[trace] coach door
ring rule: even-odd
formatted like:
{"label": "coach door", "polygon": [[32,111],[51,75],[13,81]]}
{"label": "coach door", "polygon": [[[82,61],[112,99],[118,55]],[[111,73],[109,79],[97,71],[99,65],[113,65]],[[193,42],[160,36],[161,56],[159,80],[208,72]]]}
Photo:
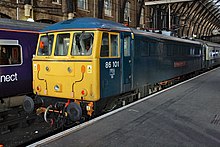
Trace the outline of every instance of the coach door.
{"label": "coach door", "polygon": [[131,51],[131,44],[132,46],[131,42],[132,38],[131,40],[131,33],[123,33],[121,37],[122,37],[121,41],[122,53],[122,84],[123,82],[122,87],[122,91],[125,92],[130,91],[132,87],[132,76],[131,72],[132,68]]}

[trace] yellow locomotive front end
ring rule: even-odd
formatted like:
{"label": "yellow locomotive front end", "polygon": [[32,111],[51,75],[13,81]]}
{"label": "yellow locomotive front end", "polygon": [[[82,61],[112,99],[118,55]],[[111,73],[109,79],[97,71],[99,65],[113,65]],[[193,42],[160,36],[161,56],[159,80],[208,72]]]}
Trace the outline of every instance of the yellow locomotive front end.
{"label": "yellow locomotive front end", "polygon": [[[91,116],[93,111],[93,102],[97,101],[100,97],[99,84],[99,65],[99,61],[96,55],[97,50],[95,50],[100,43],[97,38],[101,35],[99,31],[73,31],[71,32],[58,32],[41,34],[39,38],[37,51],[33,59],[33,87],[34,93],[38,96],[50,98],[57,99],[56,101],[62,101],[66,103],[62,104],[66,107],[72,102],[81,106],[81,102],[83,101],[87,110],[87,114]],[[51,108],[45,108],[41,107],[36,111],[40,112],[44,112],[48,113],[53,106],[47,106]],[[57,112],[62,114],[62,110]],[[77,105],[76,109],[80,109]],[[80,114],[82,110],[78,110]]]}

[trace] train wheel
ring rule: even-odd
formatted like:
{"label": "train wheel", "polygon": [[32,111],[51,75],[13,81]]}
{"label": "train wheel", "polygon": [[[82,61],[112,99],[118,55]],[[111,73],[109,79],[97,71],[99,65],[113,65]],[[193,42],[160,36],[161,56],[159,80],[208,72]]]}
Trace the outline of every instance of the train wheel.
{"label": "train wheel", "polygon": [[69,117],[71,121],[76,121],[80,120],[80,119],[82,115],[82,110],[80,106],[81,105],[76,104],[78,103],[72,102],[67,106],[67,112]]}
{"label": "train wheel", "polygon": [[33,99],[31,97],[25,96],[23,103],[23,110],[24,108],[25,112],[30,113],[32,113],[34,109],[35,106],[34,103]]}

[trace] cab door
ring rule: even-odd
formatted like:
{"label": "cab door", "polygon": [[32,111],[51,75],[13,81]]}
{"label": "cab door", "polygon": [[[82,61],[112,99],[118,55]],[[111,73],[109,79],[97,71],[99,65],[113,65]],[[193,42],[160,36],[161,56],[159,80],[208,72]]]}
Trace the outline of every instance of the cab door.
{"label": "cab door", "polygon": [[119,40],[120,41],[119,37],[119,33],[111,32],[103,32],[102,35],[102,40],[100,54],[100,94],[101,98],[104,98],[117,95],[120,94],[121,90],[121,79],[120,54],[119,50],[120,46]]}
{"label": "cab door", "polygon": [[131,90],[132,88],[132,60],[131,56],[132,40],[131,33],[129,33],[125,32],[127,33],[122,33],[121,38],[122,54],[122,92],[127,92]]}

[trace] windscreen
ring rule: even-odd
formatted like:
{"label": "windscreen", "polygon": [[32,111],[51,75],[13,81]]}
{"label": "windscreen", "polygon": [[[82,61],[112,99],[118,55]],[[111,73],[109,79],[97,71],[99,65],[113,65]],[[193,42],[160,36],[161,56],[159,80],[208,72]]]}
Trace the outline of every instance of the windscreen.
{"label": "windscreen", "polygon": [[68,52],[69,45],[70,39],[70,34],[68,33],[66,34],[58,34],[56,40],[56,45],[54,55],[57,56],[66,56]]}
{"label": "windscreen", "polygon": [[76,56],[88,56],[92,54],[92,50],[94,37],[94,33],[90,32],[76,32],[78,33],[74,33],[73,37],[73,41],[71,55]]}
{"label": "windscreen", "polygon": [[40,41],[38,45],[38,51],[37,55],[40,56],[47,56],[51,55],[53,42],[54,40],[54,35],[45,35],[40,37]]}

